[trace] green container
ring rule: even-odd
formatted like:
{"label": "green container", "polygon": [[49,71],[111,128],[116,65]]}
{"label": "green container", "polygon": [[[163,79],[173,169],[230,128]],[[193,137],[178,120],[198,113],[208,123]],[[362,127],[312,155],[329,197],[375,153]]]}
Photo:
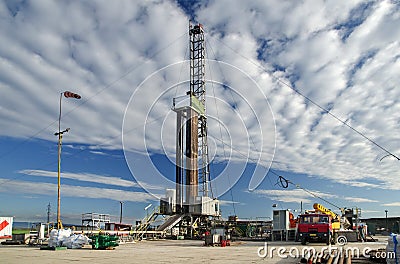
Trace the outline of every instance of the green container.
{"label": "green container", "polygon": [[100,235],[94,235],[96,236],[91,236],[90,239],[92,240],[91,244],[93,249],[106,249],[113,248],[119,245],[118,242],[115,242],[118,240],[118,236]]}

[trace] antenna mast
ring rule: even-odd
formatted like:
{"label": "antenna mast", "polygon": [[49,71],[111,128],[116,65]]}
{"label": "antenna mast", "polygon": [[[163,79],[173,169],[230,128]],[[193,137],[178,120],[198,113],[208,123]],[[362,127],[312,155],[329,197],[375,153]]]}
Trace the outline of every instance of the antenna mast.
{"label": "antenna mast", "polygon": [[51,206],[50,201],[47,207],[47,223],[50,223],[50,218],[51,210]]}

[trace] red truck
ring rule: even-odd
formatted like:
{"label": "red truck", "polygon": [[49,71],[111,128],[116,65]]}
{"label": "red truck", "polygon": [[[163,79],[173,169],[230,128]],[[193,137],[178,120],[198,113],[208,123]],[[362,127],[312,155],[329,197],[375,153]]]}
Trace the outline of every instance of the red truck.
{"label": "red truck", "polygon": [[304,214],[300,215],[298,221],[297,238],[304,246],[308,242],[325,242],[328,246],[331,242],[333,233],[332,222],[332,218],[329,214],[311,213],[309,214]]}

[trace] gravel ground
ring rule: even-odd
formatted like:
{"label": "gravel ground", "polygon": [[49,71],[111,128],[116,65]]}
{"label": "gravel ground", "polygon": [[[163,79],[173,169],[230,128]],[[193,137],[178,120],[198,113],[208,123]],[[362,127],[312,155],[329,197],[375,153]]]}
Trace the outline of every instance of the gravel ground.
{"label": "gravel ground", "polygon": [[[154,241],[143,241],[136,243],[132,243],[122,244],[113,250],[92,250],[90,246],[86,246],[81,249],[71,249],[54,251],[42,250],[38,247],[20,246],[12,246],[0,245],[0,263],[39,263],[43,264],[50,263],[107,263],[187,263],[268,263],[300,263],[301,257],[295,258],[290,256],[302,252],[304,246],[294,242],[268,242],[267,247],[267,256],[263,257],[265,254],[265,242],[253,242],[249,241],[243,242],[232,242],[230,247],[207,247],[203,246],[204,241],[182,240],[156,240]],[[351,243],[345,246],[344,249],[357,248],[362,256],[363,250],[370,249],[386,248],[386,239],[379,239],[383,242],[359,243]],[[326,246],[323,244],[309,244],[306,246],[313,247],[318,252]],[[361,259],[356,263],[361,263],[365,259]],[[271,251],[274,255],[271,257]]]}

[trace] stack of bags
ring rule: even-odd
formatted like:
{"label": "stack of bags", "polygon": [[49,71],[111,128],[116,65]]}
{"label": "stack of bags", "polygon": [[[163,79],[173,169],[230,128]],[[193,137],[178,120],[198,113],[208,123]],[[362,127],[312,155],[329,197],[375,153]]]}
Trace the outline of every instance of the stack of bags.
{"label": "stack of bags", "polygon": [[48,245],[50,247],[59,247],[63,246],[63,242],[66,238],[70,237],[72,233],[71,229],[53,229],[52,231],[51,229]]}
{"label": "stack of bags", "polygon": [[65,239],[64,239],[62,244],[68,248],[71,249],[81,248],[86,244],[88,244],[92,241],[87,236],[80,234],[73,234]]}
{"label": "stack of bags", "polygon": [[75,248],[81,248],[86,244],[88,244],[92,241],[86,236],[81,234],[77,235],[78,234],[72,234],[72,233],[71,229],[53,229],[50,233],[49,241],[48,246],[51,247],[66,247],[70,249]]}

